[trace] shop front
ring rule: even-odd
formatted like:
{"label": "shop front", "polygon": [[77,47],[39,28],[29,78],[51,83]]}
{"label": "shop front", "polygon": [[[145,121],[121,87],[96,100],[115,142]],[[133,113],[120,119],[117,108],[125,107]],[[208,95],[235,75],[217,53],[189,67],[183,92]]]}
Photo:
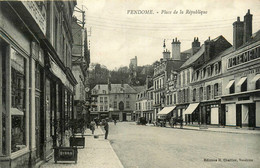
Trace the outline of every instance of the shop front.
{"label": "shop front", "polygon": [[202,101],[199,106],[199,124],[206,125],[220,125],[221,123],[221,118],[223,118],[221,111],[221,103],[220,99],[218,100]]}

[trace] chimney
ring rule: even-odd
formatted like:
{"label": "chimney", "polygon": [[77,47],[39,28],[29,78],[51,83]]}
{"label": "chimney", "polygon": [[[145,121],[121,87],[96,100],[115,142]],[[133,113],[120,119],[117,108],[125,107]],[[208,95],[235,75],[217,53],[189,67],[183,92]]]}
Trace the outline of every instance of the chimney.
{"label": "chimney", "polygon": [[204,55],[204,62],[208,62],[212,56],[213,53],[210,52],[213,50],[213,44],[211,40],[210,42],[210,38],[209,36],[208,41],[207,39],[204,43],[205,50]]}
{"label": "chimney", "polygon": [[177,39],[176,37],[174,42],[174,38],[173,40],[171,44],[172,44],[172,59],[175,60],[181,60],[180,48],[180,44],[182,44]]}
{"label": "chimney", "polygon": [[236,49],[240,47],[242,45],[243,45],[244,29],[244,22],[242,22],[240,21],[240,17],[237,17],[237,22],[236,20],[233,24],[233,45],[234,49]]}
{"label": "chimney", "polygon": [[170,59],[170,51],[166,49],[167,50],[163,51],[163,59],[166,60]]}
{"label": "chimney", "polygon": [[247,41],[250,39],[252,35],[252,14],[251,16],[250,11],[248,8],[248,11],[246,15],[244,17],[244,32],[243,43],[249,42]]}
{"label": "chimney", "polygon": [[196,37],[198,38],[194,37],[194,41],[192,43],[192,54],[193,56],[196,52],[197,54],[197,52],[200,48],[200,43],[198,37]]}

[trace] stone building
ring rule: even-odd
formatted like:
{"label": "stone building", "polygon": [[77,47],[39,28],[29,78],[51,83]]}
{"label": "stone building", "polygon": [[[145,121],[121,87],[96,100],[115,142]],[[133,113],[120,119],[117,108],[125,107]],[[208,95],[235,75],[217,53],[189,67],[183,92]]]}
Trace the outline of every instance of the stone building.
{"label": "stone building", "polygon": [[0,119],[0,161],[1,167],[34,167],[45,161],[49,160],[53,155],[53,147],[58,146],[66,145],[69,131],[69,121],[73,116],[72,106],[73,102],[74,87],[77,82],[71,71],[72,35],[71,25],[72,14],[77,1],[0,1],[0,62],[1,66],[0,73]]}
{"label": "stone building", "polygon": [[155,120],[156,116],[154,116],[153,105],[153,93],[152,78],[148,76],[146,80],[146,85],[141,88],[139,92],[138,91],[136,97],[135,114],[135,118],[137,122],[140,117],[146,117],[144,118],[148,121],[146,122],[151,122]]}
{"label": "stone building", "polygon": [[97,118],[102,119],[108,118],[113,119],[115,119],[121,121],[132,121],[133,119],[133,113],[135,109],[136,90],[127,84],[122,83],[120,84],[111,84],[109,81],[108,84],[97,84],[91,91],[92,95],[95,100],[92,102],[96,102],[97,107],[93,107],[91,110],[91,119]]}
{"label": "stone building", "polygon": [[233,24],[233,47],[227,53],[222,56],[222,71],[223,75],[222,84],[221,107],[223,115],[222,121],[222,125],[242,127],[247,127],[251,128],[260,127],[260,59],[260,30],[253,34],[252,33],[252,15],[249,9],[244,17],[244,21],[242,22],[239,17]]}
{"label": "stone building", "polygon": [[[180,42],[176,37],[175,42],[173,38],[172,47],[172,58],[170,50],[164,49],[163,54],[163,58],[160,59],[160,62],[157,61],[154,65],[153,85],[154,99],[153,108],[154,106],[154,116],[156,116],[155,120],[159,118],[164,119],[170,113],[171,113],[174,108],[166,108],[162,111],[161,111],[165,106],[169,106],[166,103],[167,98],[169,98],[175,95],[170,95],[169,92],[166,92],[166,83],[169,77],[173,71],[177,71],[185,61],[187,56],[186,54],[182,54],[180,51]],[[164,47],[166,47],[165,44],[164,42]]]}
{"label": "stone building", "polygon": [[88,48],[87,31],[83,26],[77,23],[77,18],[73,17],[72,28],[73,37],[72,58],[72,72],[76,79],[78,84],[75,87],[74,105],[73,108],[74,114],[74,118],[78,120],[83,119],[87,122],[85,124],[90,123],[90,114],[89,110],[90,106],[90,91],[88,81],[88,69],[90,62],[90,52]]}

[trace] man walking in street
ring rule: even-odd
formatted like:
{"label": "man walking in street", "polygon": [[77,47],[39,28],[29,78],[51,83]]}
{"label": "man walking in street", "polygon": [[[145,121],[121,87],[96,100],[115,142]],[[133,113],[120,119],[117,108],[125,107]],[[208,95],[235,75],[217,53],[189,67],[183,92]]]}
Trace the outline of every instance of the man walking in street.
{"label": "man walking in street", "polygon": [[107,139],[109,128],[108,120],[107,122],[106,120],[104,125],[105,133],[105,139]]}

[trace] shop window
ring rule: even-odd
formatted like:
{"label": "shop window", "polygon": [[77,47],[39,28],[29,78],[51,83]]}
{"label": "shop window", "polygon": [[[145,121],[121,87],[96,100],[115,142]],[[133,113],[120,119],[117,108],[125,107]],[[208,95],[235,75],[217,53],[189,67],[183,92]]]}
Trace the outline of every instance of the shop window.
{"label": "shop window", "polygon": [[11,115],[11,152],[15,152],[21,149],[26,147],[26,111],[26,81],[25,79],[26,75],[25,64],[25,60],[19,53],[14,50],[12,50],[11,55],[11,111],[10,109]]}
{"label": "shop window", "polygon": [[260,89],[260,80],[259,78],[256,82],[256,89]]}
{"label": "shop window", "polygon": [[7,78],[7,75],[6,70],[7,72],[6,57],[7,53],[6,51],[7,47],[2,45],[4,44],[2,43],[0,43],[0,51],[1,49],[0,56],[0,66],[1,70],[0,71],[0,77],[2,78],[0,86],[3,86],[1,87],[0,88],[0,96],[1,94],[0,101],[0,120],[1,118],[0,125],[1,123],[0,130],[0,134],[2,135],[0,138],[0,155],[5,155],[6,153],[6,116],[7,118],[6,111],[7,111],[6,106],[7,101],[6,98],[6,91],[8,86],[6,78]]}

